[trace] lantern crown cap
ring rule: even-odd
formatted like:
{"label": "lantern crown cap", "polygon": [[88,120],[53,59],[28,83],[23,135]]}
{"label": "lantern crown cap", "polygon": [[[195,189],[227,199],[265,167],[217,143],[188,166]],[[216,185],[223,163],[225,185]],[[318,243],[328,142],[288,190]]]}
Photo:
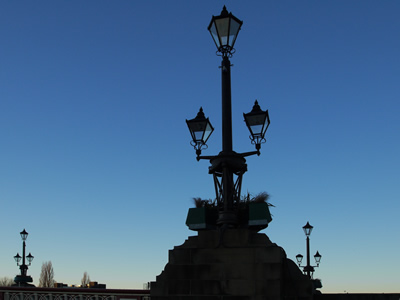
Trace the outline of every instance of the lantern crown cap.
{"label": "lantern crown cap", "polygon": [[205,119],[205,115],[203,111],[203,109],[204,108],[200,107],[199,112],[197,114],[195,119]]}
{"label": "lantern crown cap", "polygon": [[227,10],[225,5],[224,5],[220,15],[222,17],[227,17],[229,14]]}
{"label": "lantern crown cap", "polygon": [[258,100],[255,100],[255,102],[252,109],[251,113],[258,112],[262,111],[260,105],[258,104]]}

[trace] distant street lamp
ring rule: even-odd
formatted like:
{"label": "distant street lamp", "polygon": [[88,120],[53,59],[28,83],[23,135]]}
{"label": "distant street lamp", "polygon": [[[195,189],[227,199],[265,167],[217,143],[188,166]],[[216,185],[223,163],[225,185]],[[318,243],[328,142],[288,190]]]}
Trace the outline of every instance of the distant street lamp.
{"label": "distant street lamp", "polygon": [[[28,231],[27,233],[25,229],[20,233],[23,243],[23,248],[22,257],[21,257],[18,252],[14,257],[15,260],[17,264],[20,268],[21,274],[16,276],[14,279],[15,283],[14,285],[17,286],[33,286],[28,282],[33,282],[32,277],[27,275],[28,266],[30,266],[32,261],[34,257],[30,253],[26,256],[25,254],[26,242],[25,242],[28,236]],[[26,265],[26,260],[28,261],[28,265]],[[22,264],[20,264],[20,263],[22,259]]]}
{"label": "distant street lamp", "polygon": [[302,258],[303,260],[303,255],[300,254],[296,255],[296,259],[298,264],[298,266],[303,268],[303,272],[306,273],[309,278],[312,279],[314,270],[314,267],[319,267],[320,261],[322,256],[321,256],[317,250],[316,254],[314,256],[316,264],[316,266],[311,266],[310,263],[310,241],[309,237],[313,228],[309,223],[308,221],[307,223],[303,228],[304,232],[306,236],[306,241],[307,261],[307,265],[305,266],[301,266]]}
{"label": "distant street lamp", "polygon": [[261,144],[266,141],[264,137],[270,122],[268,110],[262,111],[256,99],[252,112],[243,115],[251,134],[250,138],[257,151],[242,153],[233,152],[232,145],[231,82],[230,68],[231,64],[229,59],[235,51],[234,45],[243,22],[228,12],[225,6],[219,16],[213,16],[208,28],[217,48],[217,55],[222,56],[221,70],[222,78],[222,150],[217,156],[201,156],[201,151],[207,148],[206,142],[212,133],[214,129],[209,120],[205,117],[202,107],[194,120],[186,120],[192,139],[191,144],[196,149],[197,160],[204,159],[209,159],[211,164],[209,168],[209,173],[213,175],[217,202],[219,210],[219,216],[216,225],[233,227],[237,225],[237,208],[240,197],[242,178],[243,174],[247,171],[246,161],[244,157],[256,154],[260,155]]}

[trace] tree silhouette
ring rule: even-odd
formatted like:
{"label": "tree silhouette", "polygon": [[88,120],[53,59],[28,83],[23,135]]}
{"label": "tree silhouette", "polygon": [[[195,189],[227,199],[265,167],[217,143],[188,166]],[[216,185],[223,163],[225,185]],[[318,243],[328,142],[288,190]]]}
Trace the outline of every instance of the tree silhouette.
{"label": "tree silhouette", "polygon": [[54,287],[55,280],[54,279],[54,272],[51,260],[47,262],[43,262],[42,265],[41,272],[39,280],[39,287]]}
{"label": "tree silhouette", "polygon": [[81,286],[84,287],[88,287],[88,286],[90,282],[90,277],[86,271],[85,271],[81,280]]}
{"label": "tree silhouette", "polygon": [[4,277],[0,278],[0,286],[10,286],[14,284],[14,280],[11,278],[7,277]]}

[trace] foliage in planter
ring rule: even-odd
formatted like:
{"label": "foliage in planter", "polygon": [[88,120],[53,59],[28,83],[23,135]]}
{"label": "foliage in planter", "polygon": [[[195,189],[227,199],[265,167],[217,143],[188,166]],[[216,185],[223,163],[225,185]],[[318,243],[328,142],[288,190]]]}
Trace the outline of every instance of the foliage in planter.
{"label": "foliage in planter", "polygon": [[203,208],[201,207],[210,208],[217,208],[216,201],[214,200],[213,202],[211,199],[207,200],[204,200],[200,198],[193,198],[194,203],[196,208]]}
{"label": "foliage in planter", "polygon": [[321,279],[315,278],[317,279],[313,279],[311,280],[313,285],[314,291],[314,293],[320,293],[320,291],[316,290],[316,289],[324,287],[322,286],[322,282]]}
{"label": "foliage in planter", "polygon": [[[240,200],[235,203],[235,210],[237,211],[238,221],[238,226],[244,228],[250,228],[258,231],[268,226],[268,223],[272,220],[268,208],[273,205],[268,202],[270,196],[265,191],[253,197],[250,193],[249,193]],[[192,211],[195,209],[190,209],[186,223],[190,229],[196,230],[197,225],[192,223],[193,217],[189,218],[189,214],[193,215],[196,213],[204,214],[204,220],[205,218],[208,226],[201,226],[201,229],[215,228],[218,217],[219,208],[216,200],[204,200],[200,198],[193,198],[193,199],[197,212]],[[257,223],[258,221],[251,220],[249,223],[249,216],[254,214],[250,213],[260,209],[261,215],[267,215],[267,218],[263,217],[260,219],[261,225]],[[255,222],[258,224],[250,224]]]}
{"label": "foliage in planter", "polygon": [[218,218],[218,207],[214,204],[212,200],[204,200],[200,198],[193,198],[195,204],[195,208],[190,208],[188,214],[186,221],[186,225],[192,230],[198,230],[211,229],[216,228],[216,222]]}
{"label": "foliage in planter", "polygon": [[249,192],[242,199],[238,204],[238,219],[240,227],[246,227],[258,231],[267,227],[269,223],[272,219],[271,215],[269,211],[269,207],[275,207],[269,201],[270,196],[267,192],[263,192],[253,197]]}

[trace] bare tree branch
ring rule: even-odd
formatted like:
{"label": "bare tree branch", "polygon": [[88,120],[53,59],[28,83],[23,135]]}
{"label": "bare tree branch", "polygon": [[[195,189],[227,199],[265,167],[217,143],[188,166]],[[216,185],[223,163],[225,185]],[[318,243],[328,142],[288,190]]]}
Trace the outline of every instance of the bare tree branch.
{"label": "bare tree branch", "polygon": [[0,278],[0,286],[10,286],[14,284],[14,280],[11,278],[7,277],[4,277]]}

